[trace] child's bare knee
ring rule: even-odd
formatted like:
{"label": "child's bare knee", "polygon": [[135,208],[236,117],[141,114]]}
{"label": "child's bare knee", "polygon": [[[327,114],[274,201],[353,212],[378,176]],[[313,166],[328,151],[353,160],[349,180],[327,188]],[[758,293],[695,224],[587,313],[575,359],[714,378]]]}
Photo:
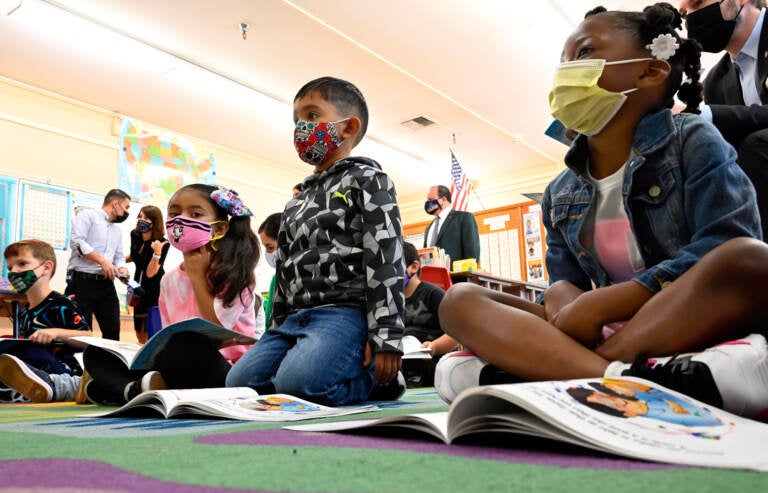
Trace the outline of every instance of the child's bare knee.
{"label": "child's bare knee", "polygon": [[443,330],[452,335],[464,325],[460,320],[468,313],[472,313],[471,307],[476,303],[477,297],[476,289],[481,287],[470,283],[466,282],[453,285],[446,293],[439,307],[439,317]]}
{"label": "child's bare knee", "polygon": [[737,278],[742,282],[747,279],[758,281],[768,282],[768,244],[753,238],[742,237],[729,240],[716,249],[718,254],[717,262],[720,267],[727,270],[730,276]]}

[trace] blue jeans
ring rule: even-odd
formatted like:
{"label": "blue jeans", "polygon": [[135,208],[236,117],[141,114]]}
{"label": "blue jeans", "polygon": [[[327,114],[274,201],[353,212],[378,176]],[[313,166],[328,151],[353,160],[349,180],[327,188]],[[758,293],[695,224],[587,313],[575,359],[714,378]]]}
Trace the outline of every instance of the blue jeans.
{"label": "blue jeans", "polygon": [[30,345],[19,345],[11,348],[7,353],[15,356],[28,365],[32,366],[49,374],[70,374],[71,370],[55,356],[51,352],[47,347],[40,345]]}
{"label": "blue jeans", "polygon": [[330,406],[347,405],[365,401],[374,387],[374,366],[363,367],[365,346],[368,336],[368,329],[364,309],[353,307],[326,306],[299,310],[289,315],[281,326],[267,330],[258,342],[237,361],[227,376],[226,386],[249,386],[261,394],[284,393]]}

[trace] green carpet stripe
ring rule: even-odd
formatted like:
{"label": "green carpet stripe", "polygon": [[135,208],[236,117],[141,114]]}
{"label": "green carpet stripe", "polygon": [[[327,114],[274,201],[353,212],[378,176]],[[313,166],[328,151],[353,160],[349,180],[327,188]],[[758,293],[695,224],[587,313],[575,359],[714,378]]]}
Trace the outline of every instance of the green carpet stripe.
{"label": "green carpet stripe", "polygon": [[160,479],[191,484],[239,488],[253,488],[294,491],[341,491],[345,492],[388,491],[412,492],[445,491],[550,491],[559,490],[601,492],[609,493],[674,489],[675,493],[717,491],[764,492],[768,482],[768,475],[750,472],[689,468],[638,472],[595,470],[505,463],[448,456],[417,454],[402,451],[347,449],[319,447],[246,446],[212,446],[193,443],[191,436],[172,436],[157,438],[88,439],[12,433],[1,433],[0,459],[65,457],[99,460],[124,469]]}

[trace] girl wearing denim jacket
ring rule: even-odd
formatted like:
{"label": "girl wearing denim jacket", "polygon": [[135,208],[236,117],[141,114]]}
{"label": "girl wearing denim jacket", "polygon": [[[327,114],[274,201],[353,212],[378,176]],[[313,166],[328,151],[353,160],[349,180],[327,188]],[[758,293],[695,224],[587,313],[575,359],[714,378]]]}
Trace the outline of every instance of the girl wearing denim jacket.
{"label": "girl wearing denim jacket", "polygon": [[[463,387],[516,379],[535,380],[583,378],[625,374],[640,375],[741,414],[753,414],[768,406],[768,352],[764,337],[755,334],[723,351],[721,346],[697,355],[651,361],[642,356],[661,356],[701,349],[766,329],[768,290],[759,287],[768,279],[768,247],[762,242],[754,189],[736,162],[736,153],[712,125],[693,114],[701,99],[699,44],[679,37],[680,16],[670,4],[657,4],[640,12],[593,10],[567,40],[549,97],[553,116],[580,134],[565,157],[567,168],[549,184],[541,201],[548,246],[546,261],[551,284],[538,304],[468,284],[455,285],[447,294],[439,311],[444,330],[473,351],[442,359],[435,378],[437,390],[449,401]],[[734,395],[733,382],[747,380],[758,396]],[[686,114],[673,115],[674,95],[687,104]],[[500,368],[504,372],[484,370],[487,366]]]}

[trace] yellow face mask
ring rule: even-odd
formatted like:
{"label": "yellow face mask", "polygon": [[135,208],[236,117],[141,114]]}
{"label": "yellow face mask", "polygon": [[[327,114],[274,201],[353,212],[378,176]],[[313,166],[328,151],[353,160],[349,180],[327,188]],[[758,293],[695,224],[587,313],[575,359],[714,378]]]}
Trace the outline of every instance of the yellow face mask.
{"label": "yellow face mask", "polygon": [[[212,236],[210,241],[211,247],[214,251],[218,251],[218,247],[215,245],[216,241],[222,238],[226,235],[226,231],[225,233],[218,235],[216,235]],[[213,226],[218,223],[225,222],[227,221],[219,220],[209,223],[211,226],[213,232]]]}
{"label": "yellow face mask", "polygon": [[599,87],[597,83],[606,65],[623,64],[651,60],[653,58],[642,58],[607,62],[603,59],[590,59],[564,62],[559,65],[555,74],[552,88],[549,94],[549,102],[552,116],[558,120],[567,128],[588,136],[596,135],[611,121],[627,99],[626,95],[638,89],[634,88],[620,92],[612,92]]}

